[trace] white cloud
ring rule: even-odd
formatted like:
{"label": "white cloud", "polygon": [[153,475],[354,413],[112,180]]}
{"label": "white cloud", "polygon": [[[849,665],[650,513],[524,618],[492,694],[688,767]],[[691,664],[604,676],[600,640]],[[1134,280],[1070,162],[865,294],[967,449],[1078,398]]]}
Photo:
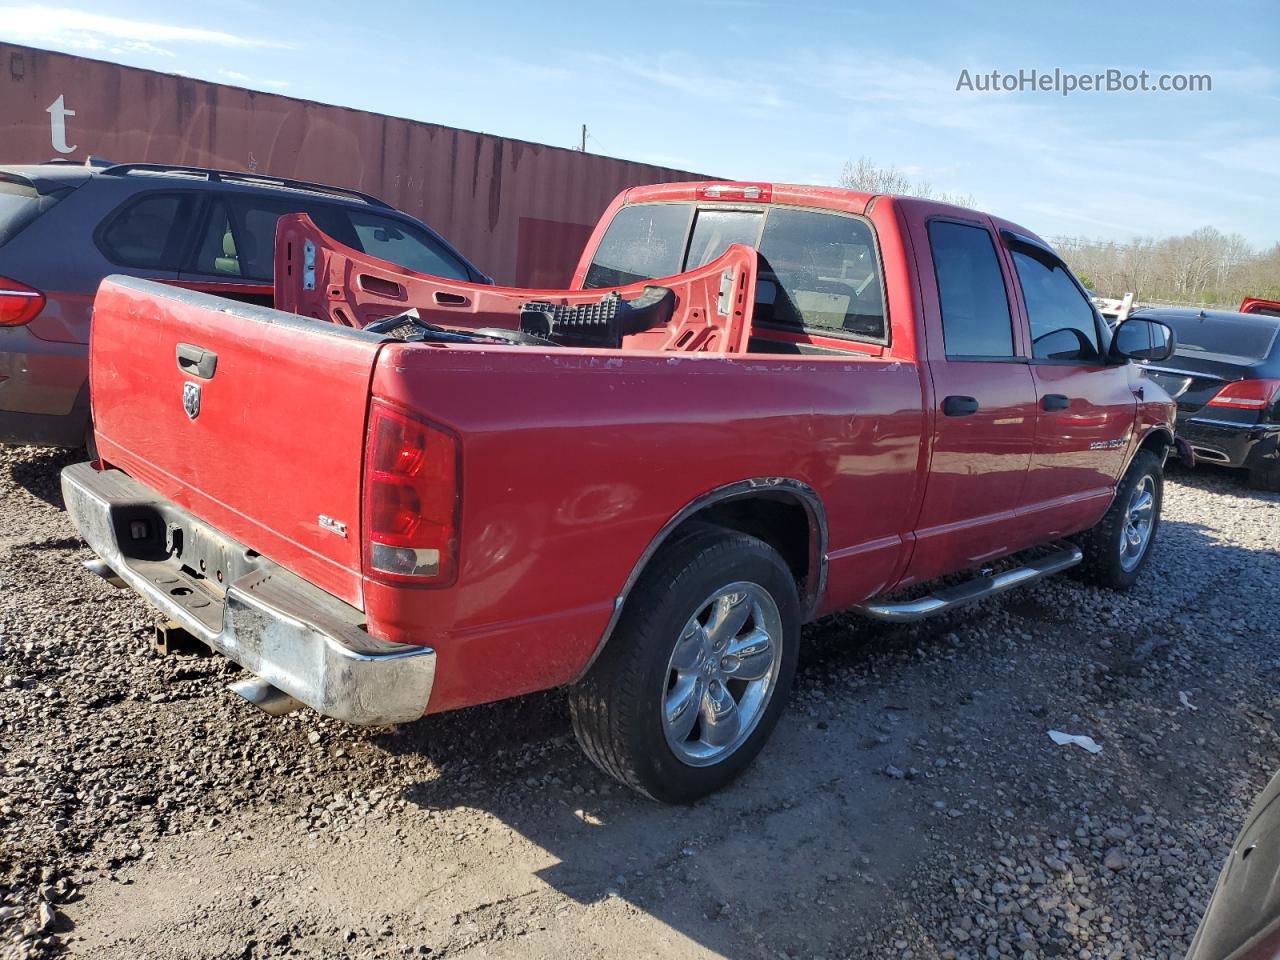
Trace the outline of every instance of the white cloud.
{"label": "white cloud", "polygon": [[624,75],[648,85],[656,85],[670,89],[681,95],[733,105],[741,110],[754,112],[763,109],[778,109],[786,105],[775,84],[760,80],[756,71],[738,71],[739,76],[735,77],[725,72],[713,72],[693,68],[682,60],[678,66],[668,66],[670,58],[661,56],[642,61],[634,58],[593,55],[586,59],[592,62],[611,67]]}
{"label": "white cloud", "polygon": [[1234,170],[1263,175],[1268,178],[1280,177],[1280,137],[1269,136],[1238,139],[1206,153],[1208,157],[1224,166]]}
{"label": "white cloud", "polygon": [[[1280,85],[1280,69],[1264,64],[1253,64],[1229,68],[1216,67],[1209,71],[1212,77],[1214,92],[1229,92],[1239,95],[1257,95],[1266,96]],[[1203,73],[1207,71],[1186,69],[1185,73]],[[1216,59],[1212,62],[1222,62]]]}
{"label": "white cloud", "polygon": [[290,86],[290,82],[282,80],[268,80],[256,79],[239,71],[227,69],[217,69],[217,75],[240,86],[254,88],[281,89]]}
{"label": "white cloud", "polygon": [[171,58],[178,56],[175,52],[147,42],[131,40],[112,45],[108,48],[112,54],[120,55],[135,54],[146,54]]}
{"label": "white cloud", "polygon": [[293,45],[278,41],[233,34],[227,32],[98,14],[67,8],[39,5],[0,6],[0,22],[4,23],[6,38],[18,42],[91,51],[101,50],[149,53],[168,56],[176,55],[165,44],[189,44],[246,49],[286,49]]}

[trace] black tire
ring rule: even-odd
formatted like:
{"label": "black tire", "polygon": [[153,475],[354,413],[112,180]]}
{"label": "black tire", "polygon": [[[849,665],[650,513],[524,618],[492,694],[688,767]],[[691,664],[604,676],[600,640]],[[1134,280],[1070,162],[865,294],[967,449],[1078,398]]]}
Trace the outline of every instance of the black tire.
{"label": "black tire", "polygon": [[[584,678],[572,687],[569,698],[574,731],[587,756],[606,774],[646,796],[664,803],[690,803],[725,786],[748,766],[769,738],[787,699],[796,668],[800,630],[800,606],[795,579],[778,551],[757,538],[712,526],[700,526],[661,549],[633,588],[613,635]],[[704,766],[693,766],[679,758],[667,741],[662,714],[675,644],[702,604],[717,591],[742,581],[760,587],[776,605],[781,624],[780,651],[773,670],[774,682],[749,735],[723,758]]]}
{"label": "black tire", "polygon": [[[1094,527],[1074,538],[1084,554],[1084,560],[1076,569],[1079,577],[1089,583],[1121,591],[1129,590],[1139,577],[1149,558],[1159,529],[1163,494],[1163,472],[1160,459],[1150,451],[1142,450],[1137,453],[1119,484],[1113,502],[1100,522]],[[1154,500],[1150,530],[1143,551],[1135,564],[1128,566],[1122,561],[1121,542],[1125,535],[1126,515],[1135,490],[1145,480],[1149,481]]]}
{"label": "black tire", "polygon": [[1280,492],[1280,461],[1272,460],[1266,460],[1250,469],[1248,475],[1249,484],[1252,488],[1269,492]]}

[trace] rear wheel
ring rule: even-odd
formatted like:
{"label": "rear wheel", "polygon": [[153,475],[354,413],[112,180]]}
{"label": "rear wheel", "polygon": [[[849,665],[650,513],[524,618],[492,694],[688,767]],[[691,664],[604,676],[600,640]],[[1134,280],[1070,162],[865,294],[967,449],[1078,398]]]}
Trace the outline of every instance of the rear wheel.
{"label": "rear wheel", "polygon": [[1140,450],[1119,485],[1113,502],[1101,521],[1076,539],[1085,556],[1079,570],[1083,578],[1098,585],[1127,591],[1136,581],[1147,561],[1159,526],[1163,492],[1163,474],[1160,459],[1148,450]]}
{"label": "rear wheel", "polygon": [[764,745],[782,710],[795,672],[800,625],[799,598],[792,573],[778,552],[758,538],[707,526],[661,550],[635,587],[612,638],[586,676],[571,690],[570,703],[575,732],[585,752],[601,770],[633,789],[661,802],[688,803],[721,788],[742,772]]}

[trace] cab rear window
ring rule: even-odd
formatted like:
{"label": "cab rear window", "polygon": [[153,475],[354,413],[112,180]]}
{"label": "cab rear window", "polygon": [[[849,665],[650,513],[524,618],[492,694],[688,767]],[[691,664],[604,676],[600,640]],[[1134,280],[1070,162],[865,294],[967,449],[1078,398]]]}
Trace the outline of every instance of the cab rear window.
{"label": "cab rear window", "polygon": [[878,260],[869,224],[859,218],[830,212],[780,207],[770,210],[759,244],[760,272],[757,282],[755,319],[760,322],[799,327],[810,331],[881,341],[887,337]]}
{"label": "cab rear window", "polygon": [[760,325],[883,342],[887,334],[878,259],[870,226],[859,217],[828,211],[780,206],[748,210],[667,203],[624,206],[609,225],[585,277],[585,288],[619,286],[674,274],[702,266],[720,256],[731,243],[745,243],[758,249],[760,257],[754,320]]}
{"label": "cab rear window", "polygon": [[624,207],[615,215],[597,249],[583,285],[589,288],[621,286],[681,272],[685,252],[686,238],[693,211],[688,204],[644,204]]}

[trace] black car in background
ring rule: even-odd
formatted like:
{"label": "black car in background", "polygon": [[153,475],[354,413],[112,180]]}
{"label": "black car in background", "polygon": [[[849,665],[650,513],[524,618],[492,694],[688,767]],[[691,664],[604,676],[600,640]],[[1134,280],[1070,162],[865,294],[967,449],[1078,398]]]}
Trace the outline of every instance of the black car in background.
{"label": "black car in background", "polygon": [[1216,310],[1197,310],[1193,308],[1144,308],[1132,314],[1166,323],[1176,332],[1177,348],[1170,360],[1146,365],[1146,375],[1164,388],[1177,403],[1177,433],[1191,445],[1197,460],[1247,470],[1253,487],[1280,492],[1280,317]]}

